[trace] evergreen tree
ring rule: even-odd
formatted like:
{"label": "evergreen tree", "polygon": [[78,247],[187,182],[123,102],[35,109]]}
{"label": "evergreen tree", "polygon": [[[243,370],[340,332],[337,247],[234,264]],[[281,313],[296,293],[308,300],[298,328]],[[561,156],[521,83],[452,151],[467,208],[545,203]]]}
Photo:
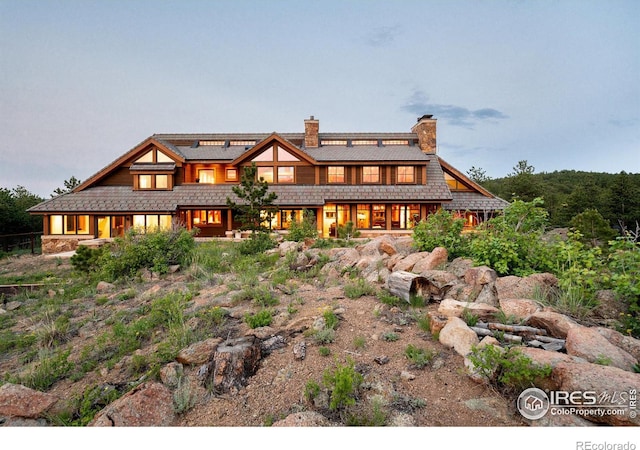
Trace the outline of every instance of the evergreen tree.
{"label": "evergreen tree", "polygon": [[81,180],[78,179],[73,176],[68,180],[65,180],[64,183],[65,188],[64,189],[60,188],[56,188],[51,196],[52,197],[53,197],[67,193],[71,192],[73,189],[81,184]]}
{"label": "evergreen tree", "polygon": [[242,175],[240,184],[231,188],[240,201],[240,203],[236,203],[229,197],[226,198],[227,206],[238,214],[238,218],[241,223],[241,229],[246,230],[251,230],[253,236],[258,232],[266,232],[266,227],[262,224],[273,217],[277,209],[274,203],[277,198],[276,194],[272,192],[268,192],[269,188],[268,184],[263,178],[257,179],[257,168],[254,162],[251,167],[245,167]]}

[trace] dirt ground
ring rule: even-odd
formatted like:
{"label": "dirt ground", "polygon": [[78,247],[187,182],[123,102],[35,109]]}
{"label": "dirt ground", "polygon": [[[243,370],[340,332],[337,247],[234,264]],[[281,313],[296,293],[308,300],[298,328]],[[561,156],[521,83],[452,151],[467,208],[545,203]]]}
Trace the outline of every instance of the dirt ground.
{"label": "dirt ground", "polygon": [[[295,321],[312,323],[328,306],[338,310],[341,319],[337,328],[335,341],[327,345],[331,354],[323,357],[319,351],[320,345],[303,332],[287,335],[287,345],[263,358],[256,374],[250,378],[247,386],[234,394],[214,395],[195,381],[197,367],[184,368],[193,388],[195,406],[175,420],[176,427],[260,427],[271,424],[294,412],[313,410],[323,413],[328,412],[313,406],[304,396],[305,386],[310,380],[322,384],[324,370],[352,361],[365,378],[356,408],[351,411],[360,417],[371,417],[373,403],[382,404],[387,415],[385,425],[397,426],[404,425],[420,427],[515,427],[528,426],[516,410],[514,400],[504,397],[488,386],[474,382],[465,372],[463,358],[450,349],[445,347],[417,325],[415,317],[438,305],[433,303],[420,309],[389,308],[372,295],[350,300],[344,294],[344,280],[339,279],[323,284],[295,281],[298,285],[294,295],[281,294],[276,323],[271,327],[276,331],[286,329]],[[0,261],[0,276],[17,275],[35,271],[69,269],[69,260],[39,256],[24,256]],[[73,395],[92,383],[116,381],[122,374],[117,365],[110,370],[100,367],[77,382],[65,380],[54,385],[50,392],[63,398]],[[403,353],[409,344],[434,351],[436,355],[430,365],[421,369],[412,366]],[[95,302],[79,299],[75,306],[77,318],[85,314],[101,314],[95,311]],[[0,372],[14,371],[20,363],[19,359],[1,357]],[[307,343],[306,356],[303,360],[295,360],[292,348],[303,339]],[[193,301],[210,302],[214,296],[205,289]],[[399,337],[396,341],[384,341],[381,336],[391,331]],[[73,337],[72,345],[86,345],[87,338]],[[240,322],[235,330],[240,335],[251,331]],[[169,283],[180,281],[185,276],[179,273],[168,279]],[[134,305],[136,298],[121,302],[120,308]],[[328,417],[339,425],[339,417]],[[286,307],[293,304],[296,311]],[[147,347],[142,353],[154,350]]]}

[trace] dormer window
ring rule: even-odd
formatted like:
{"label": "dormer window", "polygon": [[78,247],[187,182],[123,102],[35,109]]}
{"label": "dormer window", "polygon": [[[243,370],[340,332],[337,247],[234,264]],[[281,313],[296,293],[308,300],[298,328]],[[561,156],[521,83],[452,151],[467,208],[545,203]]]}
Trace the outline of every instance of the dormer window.
{"label": "dormer window", "polygon": [[199,169],[198,172],[198,177],[199,183],[208,184],[214,184],[215,182],[215,170],[213,169]]}
{"label": "dormer window", "polygon": [[363,166],[362,171],[362,183],[380,183],[380,166]]}

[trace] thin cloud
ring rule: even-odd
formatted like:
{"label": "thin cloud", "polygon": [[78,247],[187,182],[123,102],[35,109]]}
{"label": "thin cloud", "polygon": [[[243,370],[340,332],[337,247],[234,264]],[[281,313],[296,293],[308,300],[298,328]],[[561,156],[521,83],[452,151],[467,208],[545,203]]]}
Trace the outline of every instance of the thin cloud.
{"label": "thin cloud", "polygon": [[449,124],[473,129],[473,125],[482,121],[508,119],[507,115],[500,111],[492,108],[485,108],[473,110],[460,106],[431,103],[428,97],[423,91],[415,90],[406,102],[401,108],[404,111],[413,113],[417,115],[428,114],[432,114],[437,118],[447,120]]}
{"label": "thin cloud", "polygon": [[375,47],[381,47],[392,43],[401,32],[401,29],[399,25],[389,26],[379,27],[372,30],[365,38],[365,42],[369,45]]}

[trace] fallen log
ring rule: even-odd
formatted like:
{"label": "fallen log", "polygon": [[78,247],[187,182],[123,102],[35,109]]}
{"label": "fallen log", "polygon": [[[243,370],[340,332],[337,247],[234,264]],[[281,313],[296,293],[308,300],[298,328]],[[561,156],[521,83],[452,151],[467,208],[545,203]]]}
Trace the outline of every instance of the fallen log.
{"label": "fallen log", "polygon": [[412,296],[419,296],[429,300],[430,296],[429,282],[426,278],[416,274],[404,271],[397,271],[389,274],[387,281],[387,290],[392,294],[410,303]]}
{"label": "fallen log", "polygon": [[[469,328],[474,331],[478,336],[489,336],[496,337],[493,331],[486,328],[479,327],[473,326]],[[505,341],[518,343],[522,343],[523,339],[521,336],[519,336],[507,333],[502,333],[501,339]],[[499,329],[495,331],[500,331]]]}
{"label": "fallen log", "polygon": [[546,335],[546,330],[528,326],[510,325],[498,323],[492,323],[478,322],[475,326],[480,328],[489,329],[495,330],[506,331],[513,333],[523,333],[541,335]]}

